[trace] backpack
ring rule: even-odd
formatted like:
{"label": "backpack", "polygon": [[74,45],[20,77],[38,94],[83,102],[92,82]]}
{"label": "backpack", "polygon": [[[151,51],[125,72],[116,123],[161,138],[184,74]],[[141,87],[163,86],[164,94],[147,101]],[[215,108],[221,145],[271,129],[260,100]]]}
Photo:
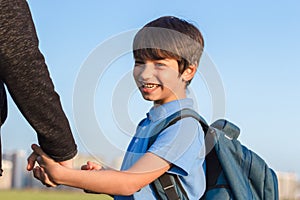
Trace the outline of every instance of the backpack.
{"label": "backpack", "polygon": [[[206,171],[206,189],[204,194],[200,200],[263,200],[279,200],[278,189],[278,183],[276,174],[258,155],[241,144],[237,139],[240,133],[240,129],[235,125],[224,119],[218,120],[209,126],[199,114],[193,110],[185,108],[173,114],[156,126],[149,140],[148,148],[153,144],[160,132],[174,124],[179,120],[186,117],[192,117],[199,121],[205,134],[206,155],[205,159]],[[189,199],[182,186],[177,175],[166,172],[160,177],[149,185],[156,193],[159,199],[164,200],[184,200]]]}

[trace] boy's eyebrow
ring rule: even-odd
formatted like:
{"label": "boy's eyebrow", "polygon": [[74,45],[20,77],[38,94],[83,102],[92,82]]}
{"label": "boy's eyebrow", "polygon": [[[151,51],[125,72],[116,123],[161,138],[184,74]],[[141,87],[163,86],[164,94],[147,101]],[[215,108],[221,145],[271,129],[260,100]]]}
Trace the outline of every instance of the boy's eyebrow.
{"label": "boy's eyebrow", "polygon": [[135,60],[135,64],[145,64],[145,61],[143,60]]}
{"label": "boy's eyebrow", "polygon": [[170,60],[167,58],[160,58],[162,59],[158,59],[152,60],[156,62],[162,62]]}

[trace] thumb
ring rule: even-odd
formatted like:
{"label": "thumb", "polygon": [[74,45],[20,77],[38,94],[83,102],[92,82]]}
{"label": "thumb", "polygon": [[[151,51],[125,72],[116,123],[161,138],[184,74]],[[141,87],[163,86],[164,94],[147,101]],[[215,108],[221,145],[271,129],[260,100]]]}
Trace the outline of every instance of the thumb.
{"label": "thumb", "polygon": [[44,157],[48,157],[46,153],[36,144],[32,144],[32,146],[31,147],[35,154],[37,154],[39,156]]}
{"label": "thumb", "polygon": [[96,170],[101,170],[102,168],[102,166],[94,162],[90,161],[88,161],[87,164],[91,169]]}
{"label": "thumb", "polygon": [[37,157],[37,156],[34,152],[32,153],[31,153],[29,157],[27,159],[27,170],[29,171],[33,170]]}

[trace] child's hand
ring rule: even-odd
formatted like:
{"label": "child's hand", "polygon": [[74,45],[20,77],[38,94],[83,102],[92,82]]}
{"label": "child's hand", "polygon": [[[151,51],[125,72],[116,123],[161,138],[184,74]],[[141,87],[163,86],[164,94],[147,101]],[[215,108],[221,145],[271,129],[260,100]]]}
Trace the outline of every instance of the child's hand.
{"label": "child's hand", "polygon": [[102,170],[103,169],[102,165],[95,163],[91,161],[88,161],[86,165],[82,165],[81,168],[83,170]]}

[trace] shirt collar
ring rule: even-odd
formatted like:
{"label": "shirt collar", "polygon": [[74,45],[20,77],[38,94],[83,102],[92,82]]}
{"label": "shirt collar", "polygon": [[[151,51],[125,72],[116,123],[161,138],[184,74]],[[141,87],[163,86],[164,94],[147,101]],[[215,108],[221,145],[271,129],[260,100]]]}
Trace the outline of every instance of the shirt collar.
{"label": "shirt collar", "polygon": [[181,110],[183,108],[193,108],[193,100],[190,98],[184,98],[186,99],[182,99],[169,102],[159,106],[153,106],[147,114],[148,118],[153,122],[157,121],[161,119],[165,118],[170,115],[177,111]]}

